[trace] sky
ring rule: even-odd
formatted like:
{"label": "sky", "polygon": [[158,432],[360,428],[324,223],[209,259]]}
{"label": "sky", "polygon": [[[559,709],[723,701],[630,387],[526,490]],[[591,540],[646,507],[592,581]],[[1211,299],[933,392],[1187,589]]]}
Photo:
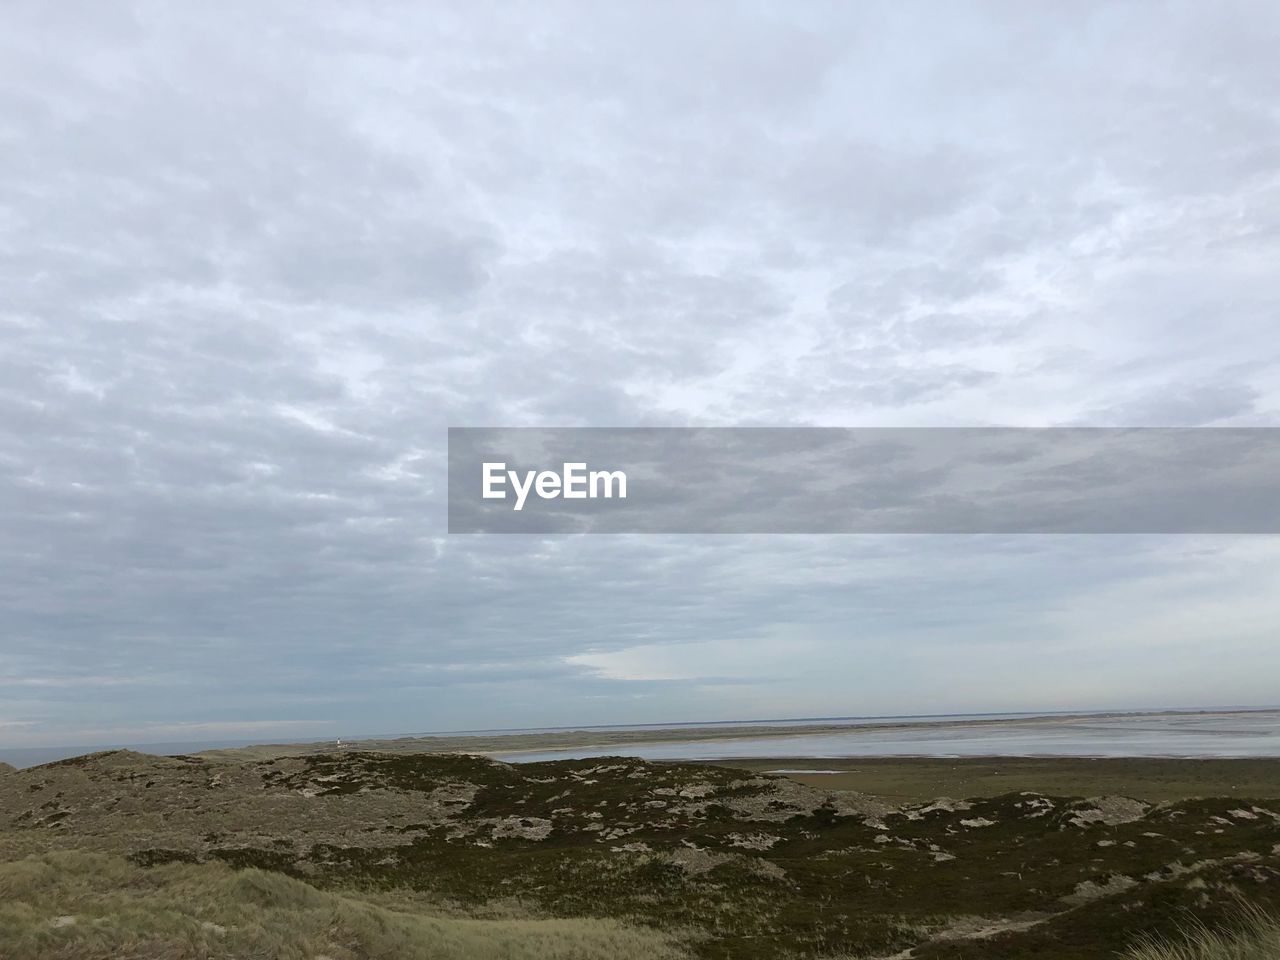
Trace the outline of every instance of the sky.
{"label": "sky", "polygon": [[600,3],[6,3],[0,55],[0,746],[305,737],[553,725],[1021,710],[1276,704],[1280,671],[1280,542],[1270,536],[449,536],[444,518],[448,426],[1280,426],[1280,69],[1280,5],[1257,3]]}

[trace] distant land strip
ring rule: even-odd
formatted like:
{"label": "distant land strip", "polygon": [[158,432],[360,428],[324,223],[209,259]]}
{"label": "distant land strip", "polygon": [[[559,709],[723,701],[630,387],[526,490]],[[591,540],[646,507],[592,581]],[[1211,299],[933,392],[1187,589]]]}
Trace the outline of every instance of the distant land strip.
{"label": "distant land strip", "polygon": [[537,753],[560,750],[597,750],[620,746],[679,744],[694,742],[718,742],[867,732],[997,728],[1030,725],[1069,724],[1086,720],[1273,715],[1280,714],[1277,708],[1221,710],[1172,710],[1137,712],[1117,711],[1091,713],[1047,714],[997,718],[964,718],[929,720],[879,720],[867,719],[822,723],[687,726],[605,730],[588,728],[518,733],[450,734],[270,744],[201,751],[195,755],[208,758],[245,759],[333,753],[339,741],[341,750],[399,753],[458,753],[479,755]]}

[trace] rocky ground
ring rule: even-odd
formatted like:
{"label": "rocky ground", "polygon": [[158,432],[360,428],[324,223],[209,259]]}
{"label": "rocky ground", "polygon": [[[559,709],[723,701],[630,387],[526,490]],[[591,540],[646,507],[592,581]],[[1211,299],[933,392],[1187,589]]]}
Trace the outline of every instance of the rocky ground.
{"label": "rocky ground", "polygon": [[1173,930],[1193,916],[1214,924],[1238,908],[1239,902],[1280,903],[1280,800],[1238,796],[1153,802],[1119,796],[1052,796],[1025,790],[987,796],[901,803],[847,790],[827,791],[782,777],[725,766],[664,764],[625,758],[512,765],[470,756],[351,753],[267,759],[164,758],[113,751],[0,775],[0,855],[8,860],[57,848],[125,855],[138,865],[208,861],[278,871],[324,889],[410,890],[473,911],[514,899],[539,916],[608,918],[676,933],[697,956],[712,958],[841,957],[1039,957],[1069,960],[1115,955],[1142,933]]}

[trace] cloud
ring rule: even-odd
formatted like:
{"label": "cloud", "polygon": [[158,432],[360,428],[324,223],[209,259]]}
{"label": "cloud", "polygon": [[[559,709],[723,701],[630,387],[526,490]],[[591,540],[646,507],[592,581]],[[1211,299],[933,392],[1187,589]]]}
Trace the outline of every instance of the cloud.
{"label": "cloud", "polygon": [[[251,736],[285,734],[322,712],[341,733],[757,714],[899,712],[1087,699],[1104,672],[1109,703],[1253,697],[1257,638],[1239,622],[1146,683],[1153,654],[1131,637],[1087,660],[1007,658],[992,635],[1087,643],[1095,624],[1046,617],[1117,578],[1178,577],[1177,563],[1215,575],[1214,543],[1169,565],[1150,541],[605,538],[595,541],[445,536],[446,426],[1276,424],[1280,384],[1274,329],[1280,235],[1275,10],[1247,4],[1228,12],[1175,5],[1159,16],[1099,3],[1065,11],[900,6],[544,5],[377,11],[336,3],[111,6],[86,3],[19,5],[0,44],[0,643],[8,742],[59,743],[100,730],[224,735],[253,716]],[[1224,585],[1272,561],[1258,555],[1220,567]],[[1185,680],[1209,666],[1214,690],[1198,694]],[[1153,615],[1166,596],[1139,590],[1132,601]]]}

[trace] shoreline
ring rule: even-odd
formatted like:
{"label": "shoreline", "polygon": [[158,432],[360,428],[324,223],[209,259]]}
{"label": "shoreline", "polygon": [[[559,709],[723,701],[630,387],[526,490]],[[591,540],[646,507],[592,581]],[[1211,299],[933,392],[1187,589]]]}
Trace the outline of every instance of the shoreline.
{"label": "shoreline", "polygon": [[[1274,717],[1280,725],[1280,707],[1259,707],[1221,710],[1204,709],[1023,714],[1004,716],[979,715],[931,718],[863,718],[836,721],[714,722],[704,725],[554,728],[526,732],[508,731],[342,739],[315,740],[216,747],[191,744],[198,749],[183,750],[180,744],[165,744],[172,749],[155,755],[236,759],[363,751],[399,754],[422,753],[462,753],[518,762],[537,755],[569,752],[590,754],[617,749],[686,749],[693,744],[708,744],[707,757],[672,756],[666,759],[682,762],[714,762],[736,758],[718,755],[715,746],[755,741],[785,741],[795,738],[852,737],[877,738],[895,734],[1042,729],[1094,723],[1129,723],[1242,719]],[[145,749],[147,745],[121,743],[113,745],[13,749],[10,754],[18,759],[26,752],[59,754],[63,758],[114,749]],[[1161,752],[1155,750],[1127,756],[1172,759],[1211,759],[1232,757],[1211,750]],[[1106,758],[1115,754],[1053,753],[1031,750],[1004,754],[997,750],[984,754],[958,754],[964,756]],[[930,753],[902,752],[892,743],[882,752],[864,756],[946,759],[945,738],[939,738],[939,750]],[[797,754],[782,748],[776,755],[796,761],[859,759],[864,754]],[[51,759],[14,765],[23,768],[55,761]],[[766,756],[762,753],[736,759],[755,761]]]}
{"label": "shoreline", "polygon": [[[519,762],[518,758],[544,753],[605,751],[617,748],[654,748],[686,746],[693,743],[730,744],[735,742],[824,736],[962,730],[1016,729],[1024,727],[1065,726],[1082,722],[1263,717],[1274,717],[1280,722],[1280,708],[1253,708],[1236,710],[1176,710],[1028,715],[998,718],[981,717],[932,720],[851,721],[847,722],[665,728],[619,729],[606,732],[589,728],[523,733],[436,735],[423,737],[381,738],[342,741],[341,752],[364,750],[395,753],[465,753]],[[333,740],[300,744],[272,744],[199,752],[202,757],[276,756],[334,752]],[[701,760],[734,759],[709,756]]]}

